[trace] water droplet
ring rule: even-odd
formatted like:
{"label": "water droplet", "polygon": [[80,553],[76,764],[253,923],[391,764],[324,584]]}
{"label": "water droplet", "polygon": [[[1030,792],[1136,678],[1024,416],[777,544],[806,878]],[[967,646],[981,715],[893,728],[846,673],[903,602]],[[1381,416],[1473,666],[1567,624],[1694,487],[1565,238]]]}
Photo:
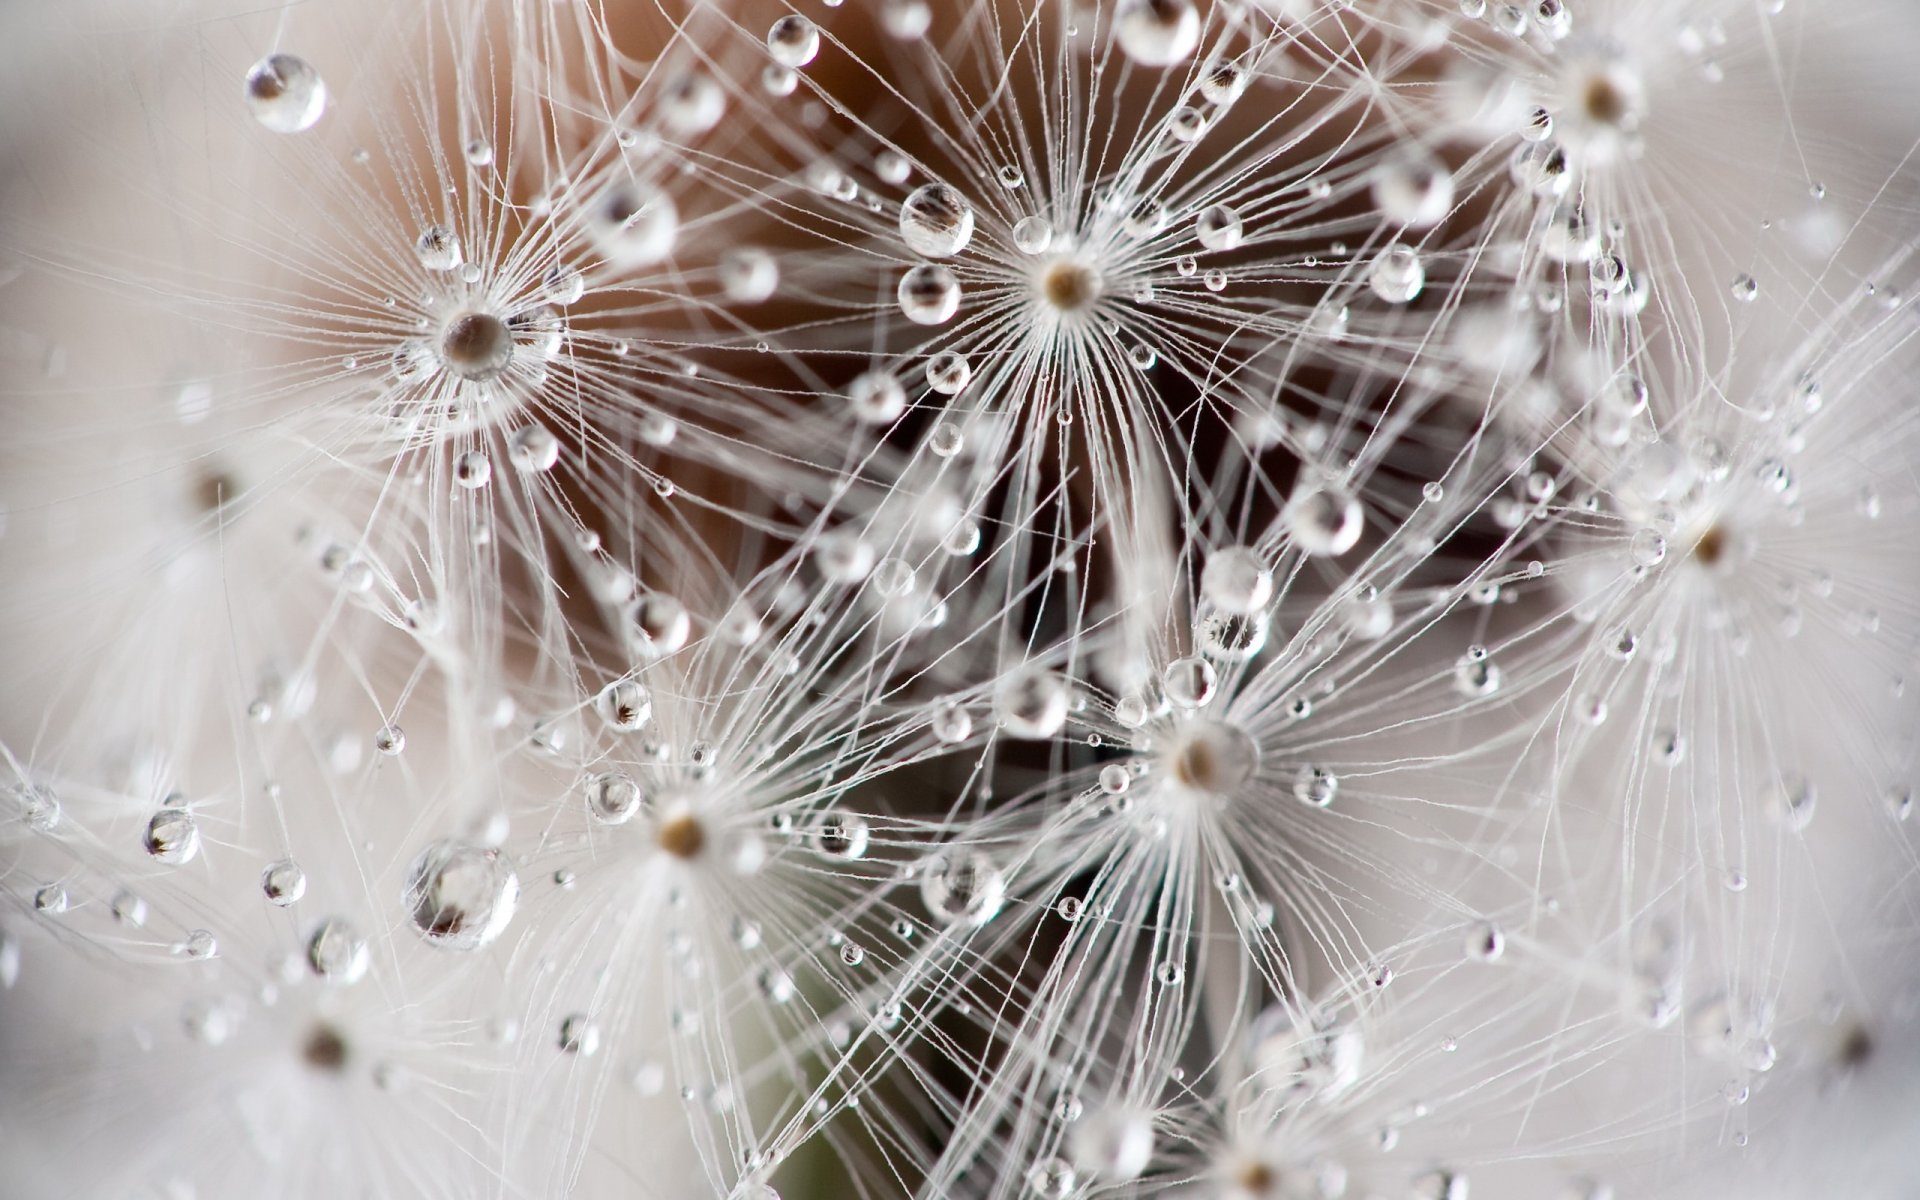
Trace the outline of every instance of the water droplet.
{"label": "water droplet", "polygon": [[616,770],[598,774],[588,781],[586,792],[590,815],[599,822],[609,825],[621,825],[632,819],[642,809],[644,796],[639,785],[628,773]]}
{"label": "water droplet", "polygon": [[1293,788],[1294,797],[1304,804],[1317,808],[1328,808],[1338,793],[1338,777],[1323,768],[1310,765],[1302,765],[1296,773]]}
{"label": "water droplet", "polygon": [[1069,692],[1066,683],[1053,673],[1035,669],[1021,669],[1003,681],[996,697],[1001,726],[1010,736],[1024,738],[1046,738],[1057,734],[1065,724],[1069,711]]}
{"label": "water droplet", "polygon": [[1012,239],[1015,246],[1021,253],[1032,256],[1044,253],[1051,245],[1054,231],[1046,220],[1038,216],[1027,216],[1016,222],[1012,228]]}
{"label": "water droplet", "polygon": [[929,717],[929,727],[938,741],[948,744],[956,744],[964,741],[970,736],[972,729],[972,720],[966,709],[954,701],[942,701],[934,706]]}
{"label": "water droplet", "polygon": [[426,227],[419,235],[415,243],[415,252],[423,268],[435,272],[450,272],[461,266],[464,260],[461,243],[452,226],[442,223],[438,223]]}
{"label": "water droplet", "polygon": [[1138,1178],[1151,1161],[1154,1145],[1154,1133],[1150,1115],[1141,1112],[1112,1108],[1085,1115],[1070,1128],[1068,1138],[1071,1157],[1078,1168],[1107,1181],[1122,1182]]}
{"label": "water droplet", "polygon": [[564,1052],[582,1057],[590,1057],[597,1053],[600,1046],[601,1034],[598,1026],[582,1013],[575,1013],[564,1018],[559,1029],[558,1047]]}
{"label": "water droplet", "polygon": [[193,815],[186,807],[162,807],[150,820],[144,832],[143,841],[146,852],[157,861],[173,865],[183,864],[192,860],[198,853],[200,846],[200,834]]}
{"label": "water droplet", "polygon": [[670,255],[678,232],[678,210],[669,195],[636,179],[619,179],[608,186],[595,200],[588,217],[588,227],[597,248],[610,264],[628,269],[652,266]]}
{"label": "water droplet", "polygon": [[1392,304],[1403,304],[1412,301],[1423,290],[1426,277],[1424,267],[1416,250],[1401,243],[1393,243],[1381,251],[1372,262],[1368,274],[1369,287],[1378,298]]}
{"label": "water droplet", "polygon": [[1358,499],[1343,489],[1334,486],[1318,487],[1310,486],[1296,493],[1286,509],[1285,517],[1294,547],[1311,556],[1336,557],[1345,554],[1357,545],[1363,530],[1363,515]]}
{"label": "water droplet", "polygon": [[1198,46],[1201,30],[1200,16],[1191,0],[1120,0],[1113,17],[1114,35],[1123,54],[1140,66],[1163,67],[1188,59]]}
{"label": "water droplet", "polygon": [[1231,614],[1249,614],[1266,608],[1273,598],[1273,576],[1260,553],[1249,546],[1230,546],[1208,554],[1201,576],[1201,589],[1205,599],[1220,611]]}
{"label": "water droplet", "polygon": [[1042,1200],[1063,1200],[1073,1192],[1078,1181],[1073,1166],[1060,1157],[1049,1157],[1036,1162],[1027,1172],[1027,1183],[1031,1191]]}
{"label": "water droplet", "polygon": [[960,253],[971,239],[975,223],[974,211],[960,193],[945,184],[929,183],[915,190],[902,204],[899,217],[899,232],[909,248],[919,255],[931,258],[949,257]]}
{"label": "water droplet", "polygon": [[273,54],[259,61],[247,73],[245,87],[247,105],[256,121],[269,130],[280,133],[295,133],[311,128],[324,114],[328,98],[326,86],[314,68],[303,59],[287,54]]}
{"label": "water droplet", "polygon": [[936,354],[929,359],[926,366],[926,376],[930,389],[945,395],[957,395],[964,390],[971,378],[971,365],[964,355],[950,351]]}
{"label": "water droplet", "polygon": [[304,871],[293,859],[281,859],[267,866],[262,872],[261,881],[262,892],[269,901],[277,906],[286,907],[300,900],[305,895],[307,880]]}
{"label": "water droplet", "polygon": [[644,727],[652,717],[651,693],[642,685],[632,679],[618,679],[607,684],[598,694],[595,700],[595,709],[603,722],[610,728],[621,731],[633,731]]}
{"label": "water droplet", "polygon": [[516,910],[520,889],[518,877],[497,850],[447,838],[429,845],[411,862],[402,898],[416,930],[431,944],[451,950],[475,950],[490,944],[505,930]]}
{"label": "water droplet", "polygon": [[626,614],[629,644],[638,652],[648,657],[661,657],[674,653],[686,645],[692,630],[691,616],[677,598],[663,592],[649,591],[641,594],[628,606]]}
{"label": "water droplet", "polygon": [[836,812],[822,813],[815,821],[813,828],[813,841],[819,852],[827,857],[843,861],[858,860],[866,854],[870,839],[870,828],[865,820],[855,815]]}
{"label": "water droplet", "polygon": [[1468,958],[1475,961],[1491,963],[1503,956],[1505,948],[1505,937],[1501,930],[1490,923],[1483,923],[1474,927],[1467,936],[1465,943],[1465,952]]}
{"label": "water droplet", "polygon": [[1454,205],[1454,187],[1452,175],[1444,161],[1423,147],[1408,144],[1394,151],[1373,169],[1371,180],[1371,194],[1375,204],[1389,223],[1416,230],[1431,228],[1445,218]]}
{"label": "water droplet", "polygon": [[910,321],[922,325],[933,326],[946,323],[958,312],[962,291],[957,277],[945,267],[934,265],[923,265],[911,269],[903,275],[897,289],[897,297],[901,311]]}
{"label": "water droplet", "polygon": [[778,263],[769,252],[753,247],[736,247],[725,252],[719,261],[718,276],[723,291],[729,300],[739,304],[758,304],[770,299],[778,288],[780,276]]}
{"label": "water droplet", "polygon": [[529,424],[515,431],[508,440],[508,459],[516,470],[527,473],[543,473],[553,468],[557,463],[560,450],[558,439],[543,425]]}
{"label": "water droplet", "polygon": [[681,139],[696,137],[715,128],[725,114],[726,93],[718,82],[704,73],[690,71],[672,79],[662,91],[658,106],[661,123],[670,134]]}
{"label": "water droplet", "polygon": [[1006,880],[993,860],[981,852],[955,847],[940,851],[921,865],[920,888],[922,900],[929,914],[944,923],[980,926],[987,924],[997,915],[1005,898]]}
{"label": "water droplet", "polygon": [[785,67],[797,69],[811,63],[817,55],[820,47],[820,32],[808,18],[795,14],[779,18],[770,28],[766,39],[769,52],[776,62]]}
{"label": "water droplet", "polygon": [[457,485],[466,490],[478,490],[485,487],[490,483],[492,471],[491,462],[483,451],[471,450],[458,455],[453,463],[454,480]]}
{"label": "water droplet", "polygon": [[1164,672],[1162,682],[1166,696],[1173,704],[1189,709],[1203,706],[1212,698],[1219,678],[1214,667],[1204,659],[1196,657],[1186,657],[1170,663]]}
{"label": "water droplet", "polygon": [[1234,249],[1243,241],[1243,224],[1237,213],[1227,205],[1214,205],[1202,211],[1195,219],[1196,237],[1203,247],[1211,251],[1225,251]]}
{"label": "water droplet", "polygon": [[306,955],[308,965],[314,974],[331,984],[346,986],[356,983],[367,973],[371,960],[369,943],[348,923],[337,918],[324,921],[314,931],[307,942]]}

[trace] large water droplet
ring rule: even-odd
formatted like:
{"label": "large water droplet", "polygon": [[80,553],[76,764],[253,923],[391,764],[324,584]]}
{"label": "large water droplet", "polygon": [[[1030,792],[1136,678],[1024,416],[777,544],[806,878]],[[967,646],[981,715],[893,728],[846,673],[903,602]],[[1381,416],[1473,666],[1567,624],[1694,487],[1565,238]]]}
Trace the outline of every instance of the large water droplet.
{"label": "large water droplet", "polygon": [[255,119],[267,129],[281,133],[295,133],[311,128],[323,116],[327,103],[327,89],[319,74],[304,60],[289,54],[273,54],[259,61],[247,72],[245,88],[247,105]]}
{"label": "large water droplet", "polygon": [[512,920],[521,890],[517,876],[497,850],[447,838],[429,845],[412,861],[402,898],[415,928],[431,944],[452,950],[474,950],[494,941]]}
{"label": "large water droplet", "polygon": [[899,219],[900,232],[908,247],[918,254],[932,258],[950,257],[963,250],[971,238],[975,222],[974,212],[960,193],[944,184],[931,183],[914,190],[902,204]]}

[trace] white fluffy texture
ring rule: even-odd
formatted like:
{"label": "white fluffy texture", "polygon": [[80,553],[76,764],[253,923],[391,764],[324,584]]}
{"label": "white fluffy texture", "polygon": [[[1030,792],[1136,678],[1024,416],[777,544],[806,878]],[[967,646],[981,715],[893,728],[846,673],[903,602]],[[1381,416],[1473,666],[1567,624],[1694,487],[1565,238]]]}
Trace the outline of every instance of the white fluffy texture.
{"label": "white fluffy texture", "polygon": [[[1920,14],[1896,3],[1613,0],[1525,5],[1295,0],[1094,7],[1024,1],[299,4],[86,2],[0,11],[0,659],[0,1196],[660,1196],[1428,1198],[1909,1196],[1920,1184],[1914,1108],[1920,604],[1920,302],[1909,248]],[[933,181],[969,205],[957,313],[929,327],[901,312],[901,201]],[[306,57],[331,97],[313,129],[280,134],[249,117],[242,80],[270,52]],[[1411,160],[1448,173],[1449,211],[1382,202],[1381,171]],[[770,65],[768,28],[803,15],[822,47],[797,76]],[[905,389],[888,422],[854,421],[844,394],[870,372]],[[1409,299],[1367,283],[1392,244],[1418,255],[1425,285]],[[191,856],[149,846],[155,814],[185,809],[199,836]],[[415,864],[450,839],[471,871],[423,893]],[[771,295],[727,287],[741,246],[777,264]],[[305,893],[272,904],[262,874],[291,858]],[[965,356],[964,385],[924,386],[939,353]]]}

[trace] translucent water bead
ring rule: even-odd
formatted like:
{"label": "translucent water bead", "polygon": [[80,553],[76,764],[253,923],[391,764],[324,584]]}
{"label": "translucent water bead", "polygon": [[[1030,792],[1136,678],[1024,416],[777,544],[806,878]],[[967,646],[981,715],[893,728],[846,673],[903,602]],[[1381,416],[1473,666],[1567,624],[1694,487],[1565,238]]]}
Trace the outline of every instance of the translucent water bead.
{"label": "translucent water bead", "polygon": [[1370,266],[1368,274],[1369,287],[1381,300],[1393,304],[1409,303],[1418,296],[1424,287],[1426,277],[1423,263],[1415,250],[1401,243],[1394,243],[1383,249]]}
{"label": "translucent water bead", "polygon": [[1246,546],[1232,546],[1216,551],[1207,558],[1201,577],[1201,589],[1204,597],[1221,612],[1243,615],[1264,609],[1272,600],[1274,592],[1273,576],[1258,551]]}
{"label": "translucent water bead", "polygon": [[1123,54],[1140,66],[1163,67],[1188,59],[1198,46],[1201,30],[1200,16],[1192,0],[1121,0],[1113,19],[1114,36]]}
{"label": "translucent water bead", "polygon": [[912,192],[900,207],[899,228],[903,239],[911,250],[920,255],[931,258],[949,257],[959,253],[970,241],[976,223],[973,210],[958,192],[945,184],[929,183]]}
{"label": "translucent water bead", "polygon": [[516,874],[496,850],[451,838],[430,844],[411,862],[402,898],[415,929],[427,942],[448,950],[475,950],[490,944],[507,928],[516,910],[521,887]]}
{"label": "translucent water bead", "polygon": [[998,913],[1005,899],[1006,880],[996,864],[982,852],[950,847],[922,865],[920,895],[929,914],[944,924],[986,925]]}
{"label": "translucent water bead", "polygon": [[902,277],[897,290],[898,303],[903,314],[913,323],[929,326],[941,325],[952,319],[958,311],[962,293],[960,284],[953,272],[942,266],[924,265],[908,270]]}
{"label": "translucent water bead", "polygon": [[808,18],[795,14],[780,18],[770,28],[766,39],[769,52],[776,62],[787,68],[796,69],[811,63],[818,53],[820,46],[820,36],[817,28]]}
{"label": "translucent water bead", "polygon": [[588,225],[597,247],[610,263],[616,266],[630,268],[650,266],[666,258],[672,250],[678,232],[678,211],[671,198],[657,188],[632,179],[620,179],[608,186],[596,199],[589,214]]}
{"label": "translucent water bead", "polygon": [[1444,219],[1453,206],[1454,194],[1453,178],[1445,163],[1436,155],[1419,146],[1399,148],[1376,167],[1372,173],[1371,190],[1374,202],[1387,221],[1412,229],[1430,228]]}
{"label": "translucent water bead", "polygon": [[1053,736],[1065,725],[1070,705],[1067,684],[1057,676],[1047,671],[1027,670],[1016,673],[1001,686],[997,699],[1002,728],[1011,736],[1036,739]]}
{"label": "translucent water bead", "polygon": [[1285,513],[1287,525],[1295,547],[1307,555],[1334,557],[1345,554],[1357,545],[1363,529],[1363,515],[1358,499],[1343,489],[1327,486],[1306,488],[1294,496]]}
{"label": "translucent water bead", "polygon": [[1214,205],[1202,211],[1196,218],[1195,226],[1197,238],[1205,249],[1216,251],[1234,250],[1243,240],[1243,225],[1241,219],[1233,209],[1225,205]]}
{"label": "translucent water bead", "polygon": [[296,133],[311,128],[324,114],[328,98],[326,85],[314,68],[303,59],[287,54],[273,54],[257,62],[247,73],[245,84],[246,103],[255,120],[264,127],[277,133]]}

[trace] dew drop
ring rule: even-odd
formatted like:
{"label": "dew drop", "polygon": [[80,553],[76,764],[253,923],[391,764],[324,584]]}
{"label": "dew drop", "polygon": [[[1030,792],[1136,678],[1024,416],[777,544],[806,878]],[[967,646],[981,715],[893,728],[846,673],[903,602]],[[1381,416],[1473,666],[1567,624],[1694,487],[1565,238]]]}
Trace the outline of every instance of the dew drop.
{"label": "dew drop", "polygon": [[507,927],[516,911],[520,890],[518,877],[497,850],[448,838],[429,845],[411,862],[402,899],[417,932],[431,944],[450,950],[475,950],[494,942]]}
{"label": "dew drop", "polygon": [[282,859],[268,865],[262,872],[261,889],[267,900],[276,906],[285,907],[293,904],[304,896],[307,886],[307,879],[301,867],[293,859]]}
{"label": "dew drop", "polygon": [[903,275],[897,289],[898,304],[903,314],[913,323],[929,326],[941,325],[952,319],[958,311],[962,293],[960,284],[953,272],[942,266],[924,265],[910,269]]}
{"label": "dew drop", "polygon": [[308,939],[306,950],[307,963],[314,974],[331,984],[345,986],[356,983],[367,973],[371,960],[369,943],[349,924],[339,919],[329,919],[320,924]]}
{"label": "dew drop", "polygon": [[971,239],[975,223],[974,210],[955,189],[941,183],[929,183],[912,192],[902,204],[899,219],[900,234],[909,248],[919,255],[931,258],[949,257],[960,253]]}
{"label": "dew drop", "polygon": [[811,63],[817,55],[820,47],[819,29],[808,19],[795,13],[780,18],[770,27],[766,40],[769,52],[776,62],[785,68],[796,69]]}
{"label": "dew drop", "polygon": [[1192,55],[1200,40],[1201,20],[1192,0],[1120,0],[1113,17],[1114,35],[1123,54],[1140,66],[1165,67],[1184,60]]}
{"label": "dew drop", "polygon": [[1381,251],[1372,262],[1368,274],[1368,284],[1373,293],[1382,300],[1391,304],[1405,304],[1416,298],[1424,288],[1426,276],[1424,267],[1416,251],[1402,243],[1394,243]]}
{"label": "dew drop", "polygon": [[996,864],[985,854],[960,848],[949,848],[938,853],[921,865],[919,890],[928,913],[943,923],[984,926],[997,915],[1005,897],[1006,881]]}
{"label": "dew drop", "polygon": [[1069,712],[1069,692],[1066,683],[1052,672],[1034,669],[1024,669],[1016,672],[1003,682],[996,697],[1001,726],[1010,736],[1035,739],[1051,737],[1063,728]]}
{"label": "dew drop", "polygon": [[143,834],[143,844],[147,853],[158,862],[174,865],[187,863],[197,855],[200,847],[200,836],[197,824],[191,812],[183,807],[168,806],[160,809],[150,820]]}
{"label": "dew drop", "polygon": [[259,61],[248,71],[245,83],[246,102],[255,120],[265,128],[278,133],[296,133],[311,128],[325,112],[328,96],[324,82],[314,68],[303,59],[287,54],[273,54]]}

